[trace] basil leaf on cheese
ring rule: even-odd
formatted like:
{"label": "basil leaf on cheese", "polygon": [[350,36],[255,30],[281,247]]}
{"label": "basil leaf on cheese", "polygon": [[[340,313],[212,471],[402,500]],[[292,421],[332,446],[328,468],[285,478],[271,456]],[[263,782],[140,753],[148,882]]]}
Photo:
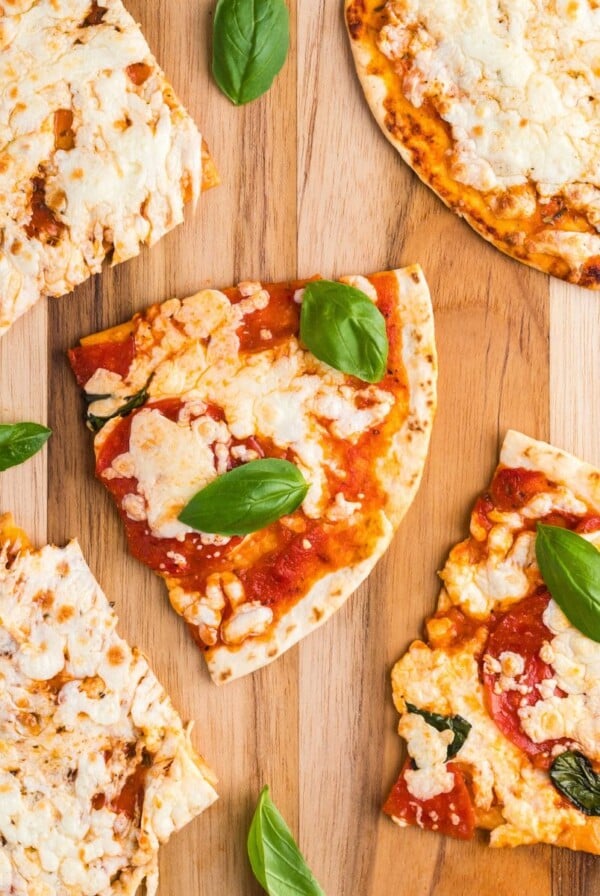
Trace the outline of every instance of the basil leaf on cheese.
{"label": "basil leaf on cheese", "polygon": [[389,347],[385,319],[374,303],[361,291],[348,285],[328,280],[311,281],[305,288],[302,301],[300,323],[300,339],[318,359],[345,373],[353,375],[369,383],[379,382],[385,376]]}
{"label": "basil leaf on cheese", "polygon": [[269,896],[326,896],[305,861],[286,823],[269,795],[269,788],[265,786],[261,792],[248,834],[247,851],[254,876]]}
{"label": "basil leaf on cheese", "polygon": [[289,46],[289,12],[284,0],[218,0],[214,17],[212,71],[220,90],[236,105],[242,105],[255,99],[267,91],[284,64]]}
{"label": "basil leaf on cheese", "polygon": [[600,816],[600,775],[594,771],[590,762],[585,755],[577,751],[565,751],[557,756],[552,763],[549,772],[551,780],[556,789],[578,809],[585,814],[591,816]]}
{"label": "basil leaf on cheese", "polygon": [[595,641],[600,642],[600,552],[588,541],[576,533],[564,528],[537,523],[536,558],[543,579],[552,597],[562,610],[573,626],[585,635]]}
{"label": "basil leaf on cheese", "polygon": [[0,424],[0,472],[22,463],[37,453],[44,445],[53,432],[46,427],[31,421],[11,424]]}
{"label": "basil leaf on cheese", "polygon": [[462,747],[472,727],[470,723],[460,715],[445,716],[436,713],[432,713],[418,708],[412,704],[406,702],[406,707],[409,713],[414,713],[419,715],[430,725],[438,731],[451,730],[454,736],[453,740],[448,746],[446,760],[447,761],[454,757]]}
{"label": "basil leaf on cheese", "polygon": [[[141,390],[134,394],[123,399],[123,403],[119,405],[114,412],[105,416],[95,415],[88,410],[86,417],[88,426],[93,432],[97,432],[110,420],[118,416],[122,417],[126,416],[133,410],[143,405],[148,400],[148,389],[149,381]],[[88,404],[103,400],[112,398],[111,394],[99,395],[87,394],[85,397]]]}
{"label": "basil leaf on cheese", "polygon": [[265,458],[248,462],[216,478],[196,494],[179,514],[178,520],[201,532],[230,536],[245,535],[262,528],[297,509],[307,494],[308,485],[295,465],[285,460]]}

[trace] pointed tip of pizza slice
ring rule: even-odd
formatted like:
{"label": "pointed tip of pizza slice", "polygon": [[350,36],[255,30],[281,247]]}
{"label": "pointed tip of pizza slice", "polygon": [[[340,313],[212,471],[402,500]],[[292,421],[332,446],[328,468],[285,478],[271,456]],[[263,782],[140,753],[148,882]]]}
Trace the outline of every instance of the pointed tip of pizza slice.
{"label": "pointed tip of pizza slice", "polygon": [[[231,680],[267,664],[329,618],[365,578],[385,550],[417,490],[425,462],[436,403],[437,366],[431,300],[421,268],[415,267],[341,279],[377,308],[389,347],[380,381],[371,384],[320,361],[300,339],[300,315],[307,280],[267,285],[248,280],[228,290],[207,289],[182,300],[172,299],[135,316],[129,324],[86,339],[70,353],[71,365],[88,401],[88,423],[95,431],[96,473],[113,495],[125,524],[131,552],[167,580],[172,606],[185,618],[217,684]],[[241,537],[195,530],[178,518],[183,508],[200,489],[232,469],[262,458],[284,459],[296,466],[309,488],[299,507]],[[237,496],[228,496],[229,505],[236,507]],[[370,342],[368,330],[360,338]]]}
{"label": "pointed tip of pizza slice", "polygon": [[[479,496],[472,511],[469,537],[453,548],[441,574],[443,585],[436,613],[426,622],[426,639],[414,641],[392,672],[394,703],[401,714],[399,732],[406,742],[409,757],[383,809],[400,825],[411,824],[460,838],[470,838],[478,827],[490,831],[490,846],[548,843],[600,854],[600,802],[593,795],[600,785],[597,694],[600,671],[600,644],[577,631],[548,591],[535,559],[536,523],[570,529],[600,547],[600,472],[569,453],[511,430],[502,445],[499,464],[488,487]],[[556,769],[566,762],[568,783],[558,789]]]}
{"label": "pointed tip of pizza slice", "polygon": [[191,744],[190,735],[143,655],[116,634],[116,616],[86,564],[76,540],[62,548],[50,545],[35,551],[6,514],[0,520],[0,663],[3,686],[0,696],[0,778],[2,782],[2,814],[5,834],[0,862],[0,888],[4,893],[30,886],[57,893],[75,886],[84,892],[135,894],[145,880],[148,892],[156,892],[158,846],[216,800],[213,775]]}
{"label": "pointed tip of pizza slice", "polygon": [[137,256],[142,245],[152,245],[183,220],[184,206],[220,180],[207,146],[152,54],[138,25],[119,0],[106,0],[105,4],[60,1],[55,3],[18,4],[14,10],[7,5],[0,10],[0,27],[8,36],[3,48],[0,72],[6,102],[1,180],[6,199],[0,260],[0,335],[43,295],[61,296],[100,270],[105,258],[115,264]]}

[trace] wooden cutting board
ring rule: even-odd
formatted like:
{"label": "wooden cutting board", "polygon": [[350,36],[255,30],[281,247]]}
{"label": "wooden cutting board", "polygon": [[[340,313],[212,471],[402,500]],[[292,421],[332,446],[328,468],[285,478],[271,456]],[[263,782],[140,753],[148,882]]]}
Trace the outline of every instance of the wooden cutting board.
{"label": "wooden cutting board", "polygon": [[[262,892],[252,879],[246,857],[245,837],[259,790],[266,782],[328,896],[588,896],[600,886],[600,860],[547,847],[489,851],[482,838],[466,844],[395,826],[379,810],[398,770],[401,756],[389,681],[391,667],[433,609],[438,587],[436,575],[451,545],[466,534],[470,505],[495,466],[499,444],[509,426],[548,440],[600,465],[600,386],[600,296],[559,283],[503,257],[443,206],[403,164],[372,121],[353,70],[339,0],[291,1],[292,44],[287,64],[268,95],[244,108],[233,108],[211,81],[209,66],[213,1],[129,0],[156,55],[207,138],[222,177],[222,185],[205,196],[183,226],[134,261],[106,271],[65,299],[40,303],[0,341],[0,421],[47,420],[54,432],[47,451],[0,477],[0,510],[9,510],[41,543],[79,537],[87,560],[119,612],[121,634],[142,647],[184,717],[196,719],[195,742],[219,775],[220,801],[175,838],[162,854],[160,896],[251,896]],[[146,569],[128,557],[119,521],[106,491],[94,480],[91,438],[82,423],[82,404],[64,353],[80,336],[121,321],[153,301],[185,295],[205,285],[226,286],[243,279],[279,279],[314,274],[365,273],[419,261],[425,270],[435,306],[440,367],[439,406],[428,463],[420,492],[392,546],[369,579],[332,621],[268,668],[217,690],[180,619],[170,612],[164,588]]]}

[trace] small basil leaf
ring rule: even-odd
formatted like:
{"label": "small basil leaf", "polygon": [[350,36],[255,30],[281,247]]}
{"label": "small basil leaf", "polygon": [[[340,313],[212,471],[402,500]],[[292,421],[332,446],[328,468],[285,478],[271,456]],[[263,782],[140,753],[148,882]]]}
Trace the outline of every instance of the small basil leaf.
{"label": "small basil leaf", "polygon": [[456,755],[463,745],[472,727],[470,723],[460,715],[445,716],[420,709],[409,703],[406,703],[406,707],[409,713],[414,713],[419,715],[430,725],[438,731],[450,730],[454,735],[453,741],[448,745],[447,752],[446,761],[450,760]]}
{"label": "small basil leaf", "polygon": [[590,762],[580,751],[565,751],[555,758],[549,770],[551,780],[556,789],[571,802],[574,806],[585,814],[591,816],[600,816],[600,776],[594,771]]}
{"label": "small basil leaf", "polygon": [[261,792],[248,835],[247,850],[254,876],[269,896],[326,896],[319,885],[306,863],[286,823],[269,796],[269,788],[265,787]]}
{"label": "small basil leaf", "polygon": [[537,523],[536,558],[543,579],[552,597],[562,610],[573,626],[585,635],[595,641],[600,642],[600,552],[588,541],[572,531],[563,528]]}
{"label": "small basil leaf", "polygon": [[303,500],[308,490],[308,485],[296,465],[284,460],[267,458],[248,462],[216,478],[196,494],[179,514],[178,520],[202,532],[231,536],[248,534],[264,527],[295,510]]}
{"label": "small basil leaf", "polygon": [[[86,417],[88,426],[94,432],[98,432],[109,420],[118,416],[122,417],[126,416],[133,410],[144,404],[148,398],[148,383],[138,392],[124,399],[124,403],[111,414],[105,417],[94,415],[88,411]],[[86,400],[89,404],[95,401],[112,397],[108,394],[106,395],[90,395],[86,396]]]}
{"label": "small basil leaf", "polygon": [[289,13],[284,0],[218,0],[215,12],[213,31],[213,55],[212,68],[215,79],[222,92],[236,105],[241,105],[257,98],[267,91],[285,62],[289,46]]}
{"label": "small basil leaf", "polygon": [[34,455],[41,449],[51,435],[51,430],[39,424],[30,422],[10,424],[0,424],[0,472],[14,466],[20,464]]}
{"label": "small basil leaf", "polygon": [[385,374],[389,347],[384,316],[365,293],[348,285],[332,281],[320,280],[309,283],[305,288],[301,307],[300,338],[312,353],[320,360],[341,371],[355,376],[369,383],[379,382]]}

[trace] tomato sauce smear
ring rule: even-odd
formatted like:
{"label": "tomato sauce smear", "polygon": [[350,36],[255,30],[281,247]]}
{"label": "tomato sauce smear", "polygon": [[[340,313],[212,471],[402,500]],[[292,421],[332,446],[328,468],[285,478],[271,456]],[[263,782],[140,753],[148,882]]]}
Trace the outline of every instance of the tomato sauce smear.
{"label": "tomato sauce smear", "polygon": [[101,368],[125,377],[128,372],[135,355],[135,336],[131,334],[123,341],[112,341],[82,345],[68,351],[68,357],[79,386],[83,388],[95,372]]}
{"label": "tomato sauce smear", "polygon": [[[481,672],[484,684],[486,704],[489,712],[498,727],[507,738],[529,756],[534,764],[544,768],[548,768],[552,760],[551,751],[556,745],[565,743],[565,738],[536,743],[523,730],[518,710],[525,705],[534,705],[542,698],[537,686],[543,681],[553,678],[555,674],[551,666],[542,660],[539,654],[543,644],[552,640],[553,635],[543,622],[543,614],[551,597],[546,588],[542,587],[534,593],[515,604],[506,612],[493,615],[489,627],[490,633],[481,660]],[[515,677],[520,689],[500,690],[500,673],[491,673],[484,658],[489,657],[498,660],[504,652],[515,653],[524,659],[524,671]],[[565,696],[557,687],[554,693],[558,696]]]}
{"label": "tomato sauce smear", "polygon": [[427,830],[432,830],[442,834],[465,840],[472,839],[474,835],[476,822],[474,806],[462,772],[456,764],[450,763],[446,766],[454,777],[454,787],[448,792],[439,794],[427,800],[418,799],[409,791],[405,773],[413,766],[408,758],[383,807],[383,812],[407,825],[414,825]]}
{"label": "tomato sauce smear", "polygon": [[[188,533],[183,540],[154,537],[150,531],[146,520],[136,520],[129,518],[121,506],[125,495],[136,492],[138,483],[134,477],[105,478],[101,475],[112,463],[117,456],[129,450],[132,423],[138,413],[148,409],[157,410],[169,419],[176,421],[183,404],[179,398],[149,402],[116,423],[101,448],[97,458],[96,473],[113,496],[123,520],[131,554],[162,576],[174,579],[185,591],[203,593],[209,576],[213,573],[232,571],[244,585],[246,601],[256,600],[280,612],[306,593],[308,587],[326,574],[368,555],[370,534],[367,520],[362,527],[349,527],[341,539],[339,526],[307,518],[301,509],[294,512],[291,526],[279,520],[249,537],[249,544],[238,550],[243,537],[233,537],[224,545],[204,544],[200,533]],[[242,445],[253,450],[260,456],[292,458],[267,441],[252,437],[245,440],[232,440],[231,447]],[[203,412],[221,420],[224,414],[219,407],[210,406]],[[356,490],[368,491],[367,485],[359,476],[354,484]],[[222,622],[226,621],[232,610],[227,605],[223,610]],[[345,492],[351,497],[351,493],[345,480]]]}

